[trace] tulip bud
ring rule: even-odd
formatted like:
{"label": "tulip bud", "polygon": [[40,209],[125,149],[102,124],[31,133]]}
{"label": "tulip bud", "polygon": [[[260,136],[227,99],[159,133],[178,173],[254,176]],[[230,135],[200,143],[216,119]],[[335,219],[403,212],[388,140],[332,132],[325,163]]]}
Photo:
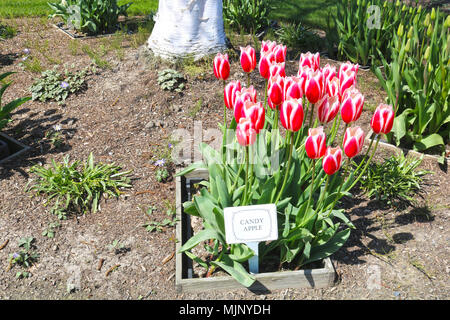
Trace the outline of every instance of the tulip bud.
{"label": "tulip bud", "polygon": [[265,110],[261,102],[254,103],[253,101],[247,101],[244,103],[243,114],[244,112],[244,117],[250,119],[252,123],[254,130],[255,128],[256,133],[259,133],[262,128],[263,130],[265,119]]}
{"label": "tulip bud", "polygon": [[323,124],[325,124],[331,122],[336,116],[339,111],[340,106],[338,96],[332,97],[324,96],[320,102],[318,104],[318,115],[319,121]]}
{"label": "tulip bud", "polygon": [[430,17],[433,22],[436,18],[436,11],[434,7],[433,6]]}
{"label": "tulip bud", "polygon": [[428,12],[423,23],[424,26],[427,27],[430,25],[430,15]]}
{"label": "tulip bud", "polygon": [[363,108],[364,100],[364,96],[355,88],[353,87],[346,90],[342,98],[341,109],[341,116],[343,121],[348,124],[357,120],[358,120],[362,112]]}
{"label": "tulip bud", "polygon": [[253,71],[256,67],[256,58],[255,49],[250,46],[244,47],[246,48],[240,47],[241,52],[240,59],[240,61],[241,65],[244,72],[249,73]]}
{"label": "tulip bud", "polygon": [[380,104],[376,109],[372,117],[370,124],[374,133],[379,134],[380,132],[385,134],[389,133],[392,129],[394,120],[394,113],[392,105]]}
{"label": "tulip bud", "polygon": [[401,5],[399,4],[401,4],[399,0],[397,0],[396,5],[397,7]]}
{"label": "tulip bud", "polygon": [[418,7],[418,11],[416,11],[420,14],[422,10],[422,5],[419,5]]}
{"label": "tulip bud", "polygon": [[237,123],[236,133],[237,139],[239,144],[245,147],[245,146],[252,145],[256,140],[257,133],[252,124],[251,120],[248,118],[241,118],[238,124]]}
{"label": "tulip bud", "polygon": [[274,75],[276,76],[270,78],[269,80],[268,87],[268,93],[269,99],[271,103],[271,107],[274,108],[282,103],[283,99],[284,87],[284,77],[278,76],[280,75]]}
{"label": "tulip bud", "polygon": [[431,23],[428,27],[427,32],[427,36],[430,37],[432,36],[433,30],[433,26]]}
{"label": "tulip bud", "polygon": [[316,70],[318,71],[310,72],[309,74],[305,84],[305,94],[309,102],[313,104],[317,103],[322,97],[324,92],[324,81],[322,72],[320,70]]}
{"label": "tulip bud", "polygon": [[310,159],[317,159],[321,157],[325,154],[326,148],[326,136],[323,130],[323,126],[316,128],[310,128],[308,132],[308,136],[305,143],[305,148],[307,155]]}
{"label": "tulip bud", "polygon": [[408,40],[405,47],[405,52],[408,52],[406,53],[410,52],[411,46],[411,39],[408,39]]}
{"label": "tulip bud", "polygon": [[344,137],[343,144],[344,153],[347,155],[348,158],[352,158],[358,154],[362,149],[364,142],[364,134],[363,130],[359,127],[351,127],[346,130]]}
{"label": "tulip bud", "polygon": [[228,109],[233,109],[234,107],[236,96],[236,92],[241,90],[241,84],[239,80],[235,81],[232,81],[225,86],[224,91],[224,98],[225,104]]}
{"label": "tulip bud", "polygon": [[284,101],[280,109],[280,119],[281,123],[285,129],[293,132],[297,132],[301,127],[303,122],[304,114],[302,103],[302,99],[293,99],[291,98],[285,101]]}
{"label": "tulip bud", "polygon": [[424,55],[424,59],[427,60],[429,59],[431,50],[430,46],[428,46],[426,50]]}
{"label": "tulip bud", "polygon": [[418,13],[416,16],[415,14],[413,21],[414,25],[417,25],[419,20],[419,16],[420,17]]}
{"label": "tulip bud", "polygon": [[450,28],[450,15],[448,15],[444,23],[444,28]]}
{"label": "tulip bud", "polygon": [[400,37],[402,37],[404,33],[404,28],[403,24],[400,24],[397,31],[397,35]]}
{"label": "tulip bud", "polygon": [[342,151],[340,147],[333,148],[329,146],[326,150],[324,157],[322,161],[322,164],[324,172],[328,175],[332,175],[337,172],[340,168],[342,163]]}
{"label": "tulip bud", "polygon": [[230,66],[228,56],[229,55],[225,54],[218,53],[214,59],[214,73],[217,79],[225,80],[229,77],[230,71]]}
{"label": "tulip bud", "polygon": [[433,67],[431,63],[428,63],[428,73],[432,73],[433,71]]}
{"label": "tulip bud", "polygon": [[406,11],[407,9],[406,5],[404,4],[402,7],[402,12]]}
{"label": "tulip bud", "polygon": [[409,30],[407,35],[408,39],[411,39],[413,36],[414,32],[414,28],[412,25]]}

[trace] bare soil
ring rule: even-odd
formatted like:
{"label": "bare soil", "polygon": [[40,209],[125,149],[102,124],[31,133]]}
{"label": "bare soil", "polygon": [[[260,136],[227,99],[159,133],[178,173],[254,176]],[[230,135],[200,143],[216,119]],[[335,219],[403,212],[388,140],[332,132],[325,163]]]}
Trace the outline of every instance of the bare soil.
{"label": "bare soil", "polygon": [[[6,244],[0,251],[0,299],[271,299],[449,299],[449,257],[450,175],[445,167],[438,166],[437,161],[424,160],[421,167],[432,171],[413,205],[398,209],[357,194],[343,203],[351,220],[357,227],[344,247],[331,257],[338,274],[335,286],[327,289],[279,290],[258,295],[245,289],[224,292],[209,291],[197,294],[177,294],[175,288],[175,229],[167,226],[162,232],[149,232],[142,226],[150,220],[161,221],[166,217],[166,210],[175,204],[175,182],[171,179],[161,183],[156,180],[154,162],[164,156],[172,131],[182,128],[187,129],[194,138],[194,121],[202,121],[203,129],[217,129],[217,124],[222,122],[222,84],[213,77],[212,66],[200,65],[199,70],[187,74],[187,88],[181,93],[164,92],[157,83],[157,73],[167,66],[158,62],[147,64],[141,50],[135,46],[130,35],[121,39],[120,48],[109,50],[103,57],[111,66],[88,76],[88,87],[84,92],[69,97],[63,107],[55,102],[28,102],[13,113],[13,121],[4,129],[5,133],[31,147],[30,152],[0,168],[0,246]],[[85,161],[91,151],[97,161],[120,164],[124,170],[133,170],[133,188],[126,191],[118,200],[112,199],[102,202],[100,211],[63,220],[53,240],[42,235],[48,224],[57,220],[43,204],[43,198],[33,197],[23,189],[34,176],[28,172],[34,163],[49,164],[51,160],[60,161],[67,155],[73,160]],[[80,49],[85,43],[95,49],[113,42],[113,38],[100,39],[72,40],[42,19],[5,20],[19,29],[19,35],[0,43],[0,72],[17,71],[11,78],[14,82],[4,95],[4,101],[31,94],[28,89],[39,74],[22,70],[19,65],[23,49],[29,48],[34,56],[42,61],[43,70],[54,67],[45,54],[79,70],[91,64],[91,59]],[[17,265],[9,271],[9,255],[18,251],[18,239],[33,236],[40,259],[30,270],[32,277],[16,280]],[[359,87],[366,97],[366,108],[359,123],[367,133],[372,110],[379,103],[384,101],[384,95],[372,73],[360,70]],[[63,140],[60,146],[54,146],[44,134],[60,125]],[[246,81],[236,58],[233,58],[231,78]],[[264,83],[254,71],[252,81],[261,96]],[[288,74],[295,74],[297,66],[295,61],[288,63]],[[157,208],[150,218],[144,212],[150,205]],[[377,154],[378,162],[391,155],[390,151]],[[111,246],[117,239],[123,248],[118,250]],[[322,64],[339,64],[331,60],[322,59]]]}

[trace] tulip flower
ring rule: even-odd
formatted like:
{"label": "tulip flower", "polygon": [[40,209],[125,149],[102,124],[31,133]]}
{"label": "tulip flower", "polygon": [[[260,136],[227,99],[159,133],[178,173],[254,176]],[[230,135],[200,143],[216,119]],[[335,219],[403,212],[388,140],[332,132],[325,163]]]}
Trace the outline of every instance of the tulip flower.
{"label": "tulip flower", "polygon": [[240,61],[242,68],[244,72],[249,73],[253,71],[256,67],[256,56],[255,49],[250,46],[246,46],[248,47],[240,47],[241,52],[240,57]]}
{"label": "tulip flower", "polygon": [[347,124],[354,121],[358,120],[362,112],[364,101],[364,96],[356,89],[353,87],[346,90],[342,98],[341,108],[341,112],[342,120]]}
{"label": "tulip flower", "polygon": [[236,133],[237,139],[239,144],[245,147],[246,146],[252,145],[256,140],[256,138],[257,134],[255,129],[253,126],[251,119],[247,118],[241,118],[238,124],[237,123]]}
{"label": "tulip flower", "polygon": [[275,61],[278,63],[285,62],[287,47],[282,45],[283,44],[279,44],[275,46],[272,51],[274,53],[275,57]]}
{"label": "tulip flower", "polygon": [[336,67],[332,66],[331,66],[328,64],[327,63],[323,69],[322,67],[322,71],[324,78],[325,83],[329,82],[330,81],[337,76],[336,71]]}
{"label": "tulip flower", "polygon": [[250,119],[254,128],[257,134],[258,133],[259,133],[262,128],[263,130],[265,119],[265,110],[261,102],[257,102],[257,103],[250,101],[246,101],[244,104],[243,113],[245,117],[246,118]]}
{"label": "tulip flower", "polygon": [[297,132],[301,127],[303,122],[304,114],[302,103],[302,99],[295,99],[291,98],[284,101],[280,109],[280,119],[281,123],[285,129],[293,132]]}
{"label": "tulip flower", "polygon": [[274,108],[282,103],[283,99],[284,87],[284,77],[277,75],[274,76],[269,79],[268,89],[269,101],[269,105],[273,108]]}
{"label": "tulip flower", "polygon": [[281,63],[272,63],[269,68],[270,77],[272,77],[276,75],[281,75],[279,76],[284,77],[286,76],[285,71],[285,63],[283,62]]}
{"label": "tulip flower", "polygon": [[270,68],[271,64],[275,62],[275,56],[272,51],[267,51],[269,52],[262,53],[260,58],[259,65],[259,71],[261,76],[266,79],[269,79],[270,75]]}
{"label": "tulip flower", "polygon": [[319,53],[313,54],[310,52],[305,53],[307,54],[302,53],[300,57],[299,64],[299,69],[300,69],[306,66],[307,67],[311,68],[315,71],[319,69],[320,63],[320,55]]}
{"label": "tulip flower", "polygon": [[299,69],[298,74],[298,79],[299,77],[302,81],[302,92],[305,93],[305,85],[307,80],[310,73],[314,70],[308,67],[303,67]]}
{"label": "tulip flower", "polygon": [[272,52],[275,47],[278,44],[274,41],[273,41],[267,40],[269,41],[262,41],[261,48],[261,55],[265,53]]}
{"label": "tulip flower", "polygon": [[340,168],[342,163],[342,151],[340,147],[332,148],[333,147],[328,147],[326,151],[323,159],[322,162],[323,169],[326,174],[330,176],[337,172]]}
{"label": "tulip flower", "polygon": [[308,137],[305,143],[305,147],[307,155],[310,159],[318,159],[324,155],[326,150],[326,136],[323,130],[323,127],[316,128],[310,128],[308,132]]}
{"label": "tulip flower", "polygon": [[334,78],[326,82],[326,92],[330,98],[331,97],[338,96],[339,92],[339,79],[336,77],[334,77]]}
{"label": "tulip flower", "polygon": [[353,64],[349,62],[348,62],[341,65],[339,71],[338,78],[339,76],[339,94],[341,98],[342,96],[347,89],[355,85],[356,83],[357,74],[359,66],[357,64]]}
{"label": "tulip flower", "polygon": [[239,91],[236,91],[234,101],[234,115],[237,123],[239,123],[240,118],[245,116],[243,109],[246,101],[250,101],[254,103],[256,103],[256,99],[257,93],[253,86],[248,87],[250,88],[243,88]]}
{"label": "tulip flower", "polygon": [[364,134],[363,130],[359,127],[355,127],[351,127],[346,130],[343,141],[343,147],[344,151],[348,158],[352,158],[358,154],[362,149],[364,142]]}
{"label": "tulip flower", "polygon": [[229,59],[227,54],[224,54],[218,53],[214,59],[214,73],[217,79],[226,80],[228,79],[230,72],[230,68]]}
{"label": "tulip flower", "polygon": [[224,91],[224,98],[225,104],[228,109],[234,109],[234,106],[236,98],[236,92],[241,90],[241,84],[239,80],[235,81],[232,81],[225,86]]}
{"label": "tulip flower", "polygon": [[339,100],[337,96],[333,97],[328,97],[326,94],[318,104],[318,117],[320,122],[324,124],[327,123],[331,122],[336,116],[339,111],[340,105]]}
{"label": "tulip flower", "polygon": [[324,84],[322,71],[318,70],[317,71],[311,72],[309,74],[305,84],[305,94],[309,102],[313,104],[317,103],[322,97],[323,95]]}
{"label": "tulip flower", "polygon": [[392,105],[380,104],[376,109],[372,117],[370,125],[371,125],[373,131],[377,134],[382,133],[386,134],[390,132],[393,126],[394,118],[394,113]]}
{"label": "tulip flower", "polygon": [[303,79],[299,77],[291,76],[293,77],[287,77],[285,78],[284,87],[284,91],[283,100],[287,100],[289,98],[300,99],[303,95],[303,88],[302,90],[303,83]]}

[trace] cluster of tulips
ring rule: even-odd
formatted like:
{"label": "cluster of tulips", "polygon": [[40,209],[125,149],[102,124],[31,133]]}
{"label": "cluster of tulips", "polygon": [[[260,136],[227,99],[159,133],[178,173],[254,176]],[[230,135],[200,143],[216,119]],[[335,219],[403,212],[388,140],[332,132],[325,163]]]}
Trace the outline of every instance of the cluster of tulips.
{"label": "cluster of tulips", "polygon": [[[255,254],[246,244],[230,244],[226,242],[224,223],[224,208],[231,207],[272,203],[277,207],[279,239],[265,243],[259,242],[259,259],[263,259],[269,254],[279,254],[280,267],[283,263],[294,263],[298,267],[328,257],[345,244],[354,226],[341,209],[335,209],[337,202],[353,188],[366,170],[377,148],[380,134],[387,133],[392,129],[394,116],[393,107],[386,105],[378,106],[371,120],[371,126],[374,133],[367,151],[359,164],[351,160],[362,151],[365,135],[363,130],[354,124],[361,116],[365,98],[357,88],[358,65],[343,63],[338,70],[328,64],[321,69],[319,54],[305,53],[300,56],[297,76],[285,76],[286,46],[265,40],[262,45],[258,64],[255,49],[249,46],[241,49],[240,64],[247,77],[245,86],[238,80],[226,82],[230,75],[230,65],[227,54],[218,53],[214,60],[214,75],[223,82],[224,106],[223,143],[221,152],[204,143],[199,145],[205,160],[193,164],[177,174],[184,175],[198,168],[208,169],[210,179],[202,182],[203,187],[193,199],[183,204],[185,213],[202,217],[204,229],[194,235],[179,249],[201,266],[208,269],[207,276],[212,274],[216,266],[222,268],[242,284],[248,287],[255,281],[255,277],[247,272],[243,264]],[[259,98],[256,90],[251,84],[250,74],[258,67],[260,75],[265,79],[264,99]],[[191,249],[201,244],[213,255],[207,260],[194,254]],[[343,137],[336,139],[342,121],[345,125]],[[227,113],[233,111],[232,121],[227,123]],[[285,130],[285,135],[280,133],[279,122]],[[369,158],[369,153],[376,138],[377,142]],[[234,153],[230,151],[245,155],[245,161]],[[315,166],[321,158],[322,166]]]}
{"label": "cluster of tulips", "polygon": [[[237,141],[243,146],[253,145],[261,129],[268,127],[265,118],[267,112],[271,112],[275,117],[271,124],[273,129],[278,129],[278,114],[281,123],[291,137],[302,128],[307,116],[305,109],[309,107],[309,128],[305,146],[307,156],[314,160],[322,158],[323,170],[330,176],[340,169],[342,163],[343,153],[350,159],[359,154],[363,146],[365,135],[361,127],[351,125],[360,118],[364,103],[364,97],[357,88],[358,65],[348,62],[341,64],[337,72],[336,67],[327,64],[321,69],[319,53],[313,54],[309,52],[300,56],[298,72],[297,76],[286,76],[285,70],[286,46],[272,41],[262,41],[260,57],[258,67],[260,75],[266,79],[266,89],[264,103],[257,101],[257,92],[250,84],[250,73],[256,69],[257,63],[255,49],[250,46],[241,47],[240,62],[243,70],[247,75],[248,80],[247,87],[243,87],[239,80],[232,81],[225,85],[225,81],[230,76],[230,66],[227,54],[218,53],[214,60],[214,73],[217,78],[224,81],[224,96],[225,107],[233,111],[237,126],[236,131]],[[391,105],[380,104],[373,115],[371,122],[372,131],[376,134],[382,133],[386,134],[391,131],[394,119],[394,111]],[[340,120],[345,123],[344,136],[341,145],[327,147],[324,125],[334,121],[332,133],[336,133],[336,119],[340,112]],[[317,110],[316,122],[312,122],[315,110]],[[225,125],[226,127],[226,109],[224,109]],[[318,121],[322,126],[313,127]]]}

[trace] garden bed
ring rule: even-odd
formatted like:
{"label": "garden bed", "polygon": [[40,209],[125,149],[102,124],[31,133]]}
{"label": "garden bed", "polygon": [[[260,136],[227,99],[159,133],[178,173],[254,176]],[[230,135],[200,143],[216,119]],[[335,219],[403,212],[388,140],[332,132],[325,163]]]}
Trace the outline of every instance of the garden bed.
{"label": "garden bed", "polygon": [[[206,278],[199,278],[199,275],[194,273],[193,261],[184,254],[178,252],[182,245],[193,235],[195,231],[192,226],[190,216],[184,213],[182,204],[192,199],[194,189],[193,184],[197,183],[208,178],[208,172],[203,170],[195,170],[188,175],[176,178],[176,195],[177,217],[178,221],[176,233],[177,233],[176,276],[176,286],[178,292],[204,292],[212,289],[217,290],[232,290],[244,288],[243,286],[230,276],[213,276]],[[264,263],[260,262],[261,273],[255,275],[256,281],[248,290],[255,292],[269,292],[278,289],[325,288],[332,286],[334,283],[336,272],[330,259],[327,258],[315,264],[317,268],[306,268],[299,270],[293,270],[273,272],[263,272],[266,267]]]}
{"label": "garden bed", "polygon": [[[52,102],[29,101],[13,113],[11,123],[4,129],[5,133],[31,147],[29,152],[0,168],[0,246],[9,241],[0,251],[0,299],[7,299],[319,299],[449,299],[448,277],[450,198],[450,173],[439,168],[435,161],[425,159],[420,167],[436,172],[428,177],[415,206],[398,209],[357,194],[342,203],[356,227],[345,246],[331,257],[338,276],[335,287],[320,289],[276,289],[269,293],[256,294],[246,289],[192,293],[176,293],[175,228],[167,227],[161,232],[148,232],[142,225],[151,220],[161,221],[166,217],[167,204],[175,205],[175,182],[159,183],[155,177],[155,161],[163,157],[162,149],[168,145],[171,132],[182,127],[194,137],[194,122],[202,120],[203,129],[214,128],[222,121],[222,83],[213,77],[211,64],[188,66],[186,89],[181,93],[164,92],[157,83],[157,73],[167,67],[159,62],[150,68],[142,62],[132,34],[112,39],[121,45],[110,49],[107,39],[87,39],[82,43],[96,49],[102,45],[109,49],[101,57],[111,66],[88,75],[88,90],[76,96],[69,96],[64,107]],[[125,170],[133,170],[133,188],[116,200],[101,201],[101,212],[75,216],[63,221],[52,240],[41,234],[56,219],[42,203],[42,198],[32,198],[23,190],[31,178],[30,167],[35,163],[49,164],[51,160],[60,161],[68,154],[71,159],[86,160],[91,151],[98,161],[121,164]],[[13,20],[20,32],[16,37],[2,42],[1,55],[19,54],[27,47],[40,62],[43,69],[52,69],[53,65],[46,56],[81,69],[91,64],[91,58],[68,37],[38,18]],[[16,267],[7,272],[9,255],[17,251],[17,240],[27,236],[34,236],[40,260],[31,270],[32,276],[26,279],[15,279]],[[359,72],[359,88],[366,97],[365,110],[359,122],[368,133],[372,109],[386,97],[372,72]],[[20,67],[20,57],[9,64],[0,66],[1,71],[19,71],[10,77],[14,82],[5,93],[5,101],[30,94],[28,88],[39,74]],[[231,78],[246,81],[237,58],[233,57]],[[63,142],[57,147],[45,135],[58,128]],[[264,83],[254,73],[251,80],[261,93]],[[298,61],[288,62],[288,74],[296,72]],[[116,239],[126,250],[115,251],[110,248]],[[388,151],[378,153],[376,160],[381,161],[393,153]],[[156,208],[150,218],[144,212],[151,206]],[[322,58],[321,65],[336,63]],[[236,48],[246,43],[233,43]]]}

